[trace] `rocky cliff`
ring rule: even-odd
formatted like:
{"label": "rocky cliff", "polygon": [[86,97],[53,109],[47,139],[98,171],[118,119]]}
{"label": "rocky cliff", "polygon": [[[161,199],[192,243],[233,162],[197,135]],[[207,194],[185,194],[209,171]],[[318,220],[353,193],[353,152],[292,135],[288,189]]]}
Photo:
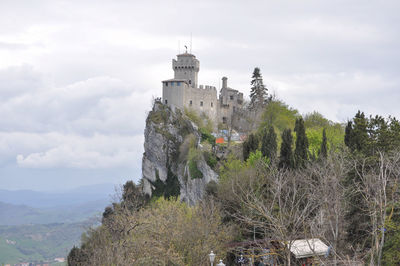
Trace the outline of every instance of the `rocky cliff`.
{"label": "rocky cliff", "polygon": [[213,166],[213,160],[210,161],[211,145],[207,143],[207,136],[198,129],[200,128],[178,109],[174,111],[169,107],[156,100],[152,110],[148,115],[146,121],[144,151],[142,163],[143,187],[146,194],[160,196],[180,196],[180,198],[190,204],[194,204],[204,196],[206,186],[209,182],[218,180],[218,175],[209,165]]}

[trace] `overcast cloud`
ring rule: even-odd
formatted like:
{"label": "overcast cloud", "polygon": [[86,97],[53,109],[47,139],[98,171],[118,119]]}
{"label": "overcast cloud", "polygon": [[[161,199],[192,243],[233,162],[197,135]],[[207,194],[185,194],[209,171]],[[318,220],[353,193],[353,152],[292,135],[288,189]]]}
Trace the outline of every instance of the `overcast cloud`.
{"label": "overcast cloud", "polygon": [[221,76],[228,76],[229,86],[241,90],[248,96],[250,76],[255,66],[260,67],[267,87],[281,99],[304,114],[316,110],[331,120],[343,122],[352,117],[359,109],[369,114],[400,116],[400,80],[399,76],[400,62],[399,1],[207,1],[27,1],[2,0],[0,4],[0,188],[49,190],[98,183],[121,183],[128,179],[138,180],[141,175],[141,156],[143,152],[143,135],[146,113],[150,110],[152,97],[161,96],[161,80],[172,78],[171,60],[178,52],[178,43],[190,45],[190,34],[193,33],[193,52],[200,61],[200,83],[219,87]]}

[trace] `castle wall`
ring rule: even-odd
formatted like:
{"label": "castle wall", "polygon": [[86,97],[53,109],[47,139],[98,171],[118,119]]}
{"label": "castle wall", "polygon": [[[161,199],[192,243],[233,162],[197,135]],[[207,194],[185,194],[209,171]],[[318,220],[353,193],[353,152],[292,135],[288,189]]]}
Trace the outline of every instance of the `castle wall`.
{"label": "castle wall", "polygon": [[243,104],[243,94],[238,92],[239,91],[226,87],[226,78],[224,78],[223,81],[223,86],[220,92],[219,101],[219,108],[218,119],[219,123],[221,123],[231,125],[231,120],[233,113],[237,110],[242,108]]}
{"label": "castle wall", "polygon": [[188,87],[186,83],[184,82],[179,82],[179,86],[177,82],[165,81],[163,83],[163,97],[162,102],[169,105],[174,108],[177,107],[183,110],[184,97],[184,93]]}
{"label": "castle wall", "polygon": [[190,108],[194,110],[200,114],[204,112],[214,123],[218,116],[218,106],[217,91],[215,87],[209,86],[200,86],[200,88],[195,88],[189,87],[185,90],[184,97],[184,106]]}

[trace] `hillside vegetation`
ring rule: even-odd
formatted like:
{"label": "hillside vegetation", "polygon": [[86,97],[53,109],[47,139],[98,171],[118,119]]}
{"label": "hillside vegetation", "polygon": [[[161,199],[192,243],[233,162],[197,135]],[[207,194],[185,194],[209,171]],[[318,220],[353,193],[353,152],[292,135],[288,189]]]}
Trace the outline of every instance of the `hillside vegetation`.
{"label": "hillside vegetation", "polygon": [[[295,259],[290,249],[295,240],[319,238],[330,247],[326,256],[316,256],[312,259],[315,264],[338,265],[395,265],[400,263],[400,231],[399,199],[400,159],[400,122],[393,117],[367,116],[360,111],[345,126],[328,120],[316,112],[302,116],[283,102],[272,98],[264,98],[264,93],[248,107],[262,113],[257,129],[249,133],[244,143],[217,146],[213,142],[207,152],[219,159],[212,167],[218,174],[218,180],[208,182],[204,196],[194,207],[180,201],[179,193],[167,196],[159,190],[150,197],[143,192],[143,180],[137,186],[132,182],[126,182],[121,200],[107,207],[104,212],[101,226],[88,230],[82,238],[81,245],[73,248],[68,255],[68,265],[208,265],[208,253],[212,250],[228,265],[239,265],[238,259],[242,256],[247,264],[251,259],[257,263],[274,263],[280,265],[297,265],[307,262],[302,259]],[[204,131],[196,142],[195,136],[188,136],[177,149],[184,153],[190,169],[190,160],[196,161],[197,156],[205,156],[205,150],[201,148],[209,142],[210,129],[203,120],[192,113],[185,116]],[[167,190],[166,183],[160,181],[163,186],[156,186]],[[192,178],[199,179],[203,177],[191,174]],[[193,143],[202,143],[196,148]],[[222,149],[224,156],[219,154]]]}
{"label": "hillside vegetation", "polygon": [[56,224],[34,225],[4,226],[0,226],[0,265],[7,264],[11,264],[21,262],[41,262],[52,261],[58,257],[65,257],[72,246],[77,244],[81,235],[89,225],[89,223],[72,223],[68,224]]}

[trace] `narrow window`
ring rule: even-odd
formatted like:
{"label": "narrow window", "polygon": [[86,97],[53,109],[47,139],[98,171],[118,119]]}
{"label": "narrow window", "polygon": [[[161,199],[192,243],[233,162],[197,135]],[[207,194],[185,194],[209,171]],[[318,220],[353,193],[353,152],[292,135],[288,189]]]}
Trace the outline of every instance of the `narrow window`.
{"label": "narrow window", "polygon": [[189,104],[190,104],[191,107],[192,105],[192,101],[191,99]]}
{"label": "narrow window", "polygon": [[213,102],[211,102],[211,107],[213,107]]}
{"label": "narrow window", "polygon": [[165,100],[165,104],[168,104],[168,102],[166,98]]}
{"label": "narrow window", "polygon": [[203,101],[200,101],[200,106],[203,106]]}
{"label": "narrow window", "polygon": [[227,123],[227,119],[228,118],[224,117],[222,119],[223,124],[226,124]]}
{"label": "narrow window", "polygon": [[189,84],[191,84],[191,80],[189,80]]}
{"label": "narrow window", "polygon": [[230,95],[230,100],[233,100],[233,95]]}
{"label": "narrow window", "polygon": [[168,86],[168,82],[165,82],[165,86]]}

